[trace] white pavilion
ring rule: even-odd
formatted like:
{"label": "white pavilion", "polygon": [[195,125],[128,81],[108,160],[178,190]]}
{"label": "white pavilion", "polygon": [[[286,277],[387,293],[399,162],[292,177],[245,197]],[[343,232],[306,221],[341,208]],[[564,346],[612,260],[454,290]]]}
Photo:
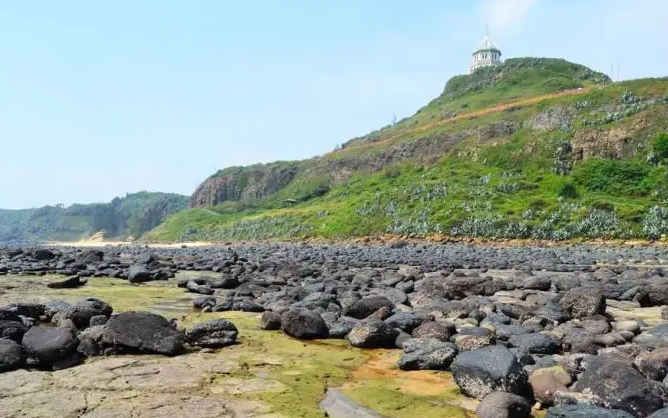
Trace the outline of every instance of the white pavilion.
{"label": "white pavilion", "polygon": [[478,68],[489,66],[498,66],[502,65],[501,55],[502,55],[500,50],[487,34],[477,47],[473,53],[473,59],[470,68],[469,73],[473,73]]}

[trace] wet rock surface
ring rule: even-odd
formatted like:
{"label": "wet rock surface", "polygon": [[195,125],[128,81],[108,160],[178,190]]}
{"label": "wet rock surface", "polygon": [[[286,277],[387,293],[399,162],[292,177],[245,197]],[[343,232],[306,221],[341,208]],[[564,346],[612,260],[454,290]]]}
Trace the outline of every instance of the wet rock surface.
{"label": "wet rock surface", "polygon": [[[486,411],[509,411],[524,404],[513,397],[489,394],[503,392],[549,407],[548,416],[587,416],[604,411],[621,416],[647,417],[663,408],[668,400],[663,383],[668,373],[668,320],[664,318],[668,301],[666,250],[660,247],[642,246],[613,247],[585,245],[500,247],[459,244],[438,245],[405,243],[401,245],[350,245],[270,244],[204,248],[159,249],[144,247],[108,247],[92,253],[70,248],[0,250],[0,261],[4,273],[28,277],[58,274],[91,282],[98,277],[111,277],[134,284],[139,292],[153,281],[168,280],[180,272],[202,272],[179,283],[180,291],[191,296],[191,308],[202,313],[236,311],[263,313],[260,328],[305,340],[335,338],[362,349],[391,348],[404,349],[397,366],[404,371],[431,370],[451,372],[463,393],[480,400],[485,399]],[[72,303],[51,302],[0,307],[0,338],[5,338],[0,353],[9,353],[0,364],[10,374],[19,364],[56,373],[91,356],[138,353],[156,353],[172,356],[189,351],[190,347],[213,348],[234,344],[237,339],[233,325],[215,320],[187,330],[178,330],[170,319],[144,312],[116,312],[101,299],[91,298]],[[62,290],[63,277],[42,292]],[[18,360],[16,345],[23,346]]]}

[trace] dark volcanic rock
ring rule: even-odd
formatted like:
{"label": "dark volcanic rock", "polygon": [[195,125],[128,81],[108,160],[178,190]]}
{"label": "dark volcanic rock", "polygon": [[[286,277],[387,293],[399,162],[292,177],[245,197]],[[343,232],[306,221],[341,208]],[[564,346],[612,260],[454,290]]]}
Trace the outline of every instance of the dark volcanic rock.
{"label": "dark volcanic rock", "polygon": [[236,342],[238,331],[235,325],[230,321],[223,319],[215,319],[194,326],[186,331],[186,339],[188,343],[194,346],[213,348],[223,347],[234,344]]}
{"label": "dark volcanic rock", "polygon": [[80,276],[76,275],[68,278],[64,280],[60,281],[49,282],[47,285],[48,288],[58,289],[59,288],[76,288],[86,284],[87,283],[86,279],[82,279]]}
{"label": "dark volcanic rock", "polygon": [[374,296],[365,298],[354,303],[350,306],[344,309],[344,315],[358,319],[363,319],[369,316],[379,309],[386,307],[390,309],[394,309],[394,303],[385,297],[383,296]]}
{"label": "dark volcanic rock", "polygon": [[281,315],[274,312],[269,311],[265,311],[262,316],[260,322],[260,328],[264,330],[280,330],[281,326]]}
{"label": "dark volcanic rock", "polygon": [[77,352],[77,348],[79,341],[71,328],[58,328],[32,327],[24,335],[22,341],[22,346],[27,358],[27,363],[32,366],[37,367],[42,369],[53,370],[70,367],[79,363],[79,356]]}
{"label": "dark volcanic rock", "polygon": [[477,350],[460,353],[452,363],[451,368],[455,381],[465,394],[480,399],[495,391],[502,391],[521,395],[528,394],[527,375],[515,356],[506,348],[499,346],[489,346]]}
{"label": "dark volcanic rock", "polygon": [[113,308],[105,302],[94,298],[87,298],[78,302],[72,307],[59,311],[53,316],[51,321],[57,325],[61,324],[65,320],[71,320],[78,329],[84,329],[90,325],[90,318],[101,315],[108,317],[112,314]]}
{"label": "dark volcanic rock", "polygon": [[411,312],[398,312],[384,320],[390,326],[394,328],[400,329],[405,332],[409,333],[422,324],[423,318],[416,314]]}
{"label": "dark volcanic rock", "polygon": [[531,406],[525,398],[511,393],[503,392],[493,392],[484,397],[476,409],[476,413],[479,418],[529,418],[531,414]]}
{"label": "dark volcanic rock", "polygon": [[14,370],[19,368],[24,364],[24,359],[22,349],[20,345],[14,341],[8,339],[0,338],[0,373]]}
{"label": "dark volcanic rock", "polygon": [[560,350],[560,343],[549,334],[537,333],[532,333],[530,334],[513,335],[508,341],[510,345],[530,354],[557,354]]}
{"label": "dark volcanic rock", "polygon": [[282,329],[284,333],[292,337],[300,339],[309,339],[326,338],[329,334],[327,326],[320,314],[314,311],[299,309],[292,309],[282,314],[281,319]]}
{"label": "dark volcanic rock", "polygon": [[647,380],[627,362],[612,358],[598,357],[588,361],[586,369],[573,388],[578,392],[592,394],[600,398],[605,406],[609,408],[624,410],[637,417],[646,417],[657,410],[662,408],[666,398],[665,389],[658,382]]}
{"label": "dark volcanic rock", "polygon": [[605,296],[602,289],[595,287],[581,287],[569,290],[560,301],[561,306],[568,311],[572,318],[583,319],[599,314],[604,314],[606,307]]}
{"label": "dark volcanic rock", "polygon": [[180,354],[184,349],[185,336],[183,332],[176,329],[172,323],[162,316],[147,312],[124,312],[111,317],[104,326],[104,330],[100,339],[99,352],[104,354],[113,353],[152,353],[170,356]]}
{"label": "dark volcanic rock", "polygon": [[607,409],[595,406],[583,404],[576,404],[574,405],[568,405],[553,407],[549,409],[545,418],[634,418],[634,416],[624,411]]}
{"label": "dark volcanic rock", "polygon": [[391,348],[395,347],[395,341],[400,332],[380,320],[371,320],[366,322],[362,322],[356,325],[347,336],[348,341],[355,347],[364,348]]}
{"label": "dark volcanic rock", "polygon": [[134,265],[130,267],[127,277],[129,282],[136,283],[146,282],[152,279],[150,271],[143,265]]}
{"label": "dark volcanic rock", "polygon": [[457,354],[458,350],[454,344],[431,339],[419,339],[421,340],[418,344],[419,348],[407,351],[406,343],[404,343],[404,353],[398,363],[400,370],[447,370]]}
{"label": "dark volcanic rock", "polygon": [[413,338],[430,338],[442,341],[449,341],[450,333],[447,328],[440,324],[435,322],[426,322],[421,325],[413,330],[411,334]]}

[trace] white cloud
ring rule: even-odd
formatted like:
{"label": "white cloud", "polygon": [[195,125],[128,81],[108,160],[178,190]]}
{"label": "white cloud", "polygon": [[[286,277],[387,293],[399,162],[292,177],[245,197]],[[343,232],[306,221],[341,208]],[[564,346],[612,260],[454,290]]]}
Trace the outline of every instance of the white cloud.
{"label": "white cloud", "polygon": [[522,24],[532,8],[537,2],[537,0],[484,0],[480,5],[480,12],[492,31],[496,34],[503,34],[511,31]]}

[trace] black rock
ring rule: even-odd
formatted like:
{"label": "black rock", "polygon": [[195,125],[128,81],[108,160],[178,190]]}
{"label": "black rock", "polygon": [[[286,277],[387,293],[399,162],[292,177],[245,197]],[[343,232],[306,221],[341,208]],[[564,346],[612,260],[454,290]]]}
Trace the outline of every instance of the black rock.
{"label": "black rock", "polygon": [[600,398],[606,407],[623,410],[637,417],[643,418],[662,408],[666,398],[665,390],[659,382],[651,381],[645,378],[627,362],[613,358],[601,356],[593,358],[587,362],[587,367],[574,386],[575,391],[594,395]]}
{"label": "black rock", "polygon": [[379,309],[386,307],[390,309],[394,309],[395,304],[385,297],[381,296],[373,296],[371,297],[365,298],[354,303],[350,306],[344,309],[344,315],[347,316],[358,319],[363,319],[369,316]]}
{"label": "black rock", "polygon": [[129,270],[127,278],[129,282],[134,283],[138,283],[150,281],[152,280],[151,274],[149,270],[143,265],[136,264],[131,266]]}
{"label": "black rock", "polygon": [[32,327],[24,335],[22,341],[22,346],[27,358],[27,363],[32,366],[48,370],[56,370],[73,366],[79,363],[79,357],[77,352],[77,348],[79,341],[74,332],[71,328],[60,328]]}
{"label": "black rock", "polygon": [[476,413],[479,418],[529,418],[531,415],[531,406],[525,398],[511,393],[503,392],[493,392],[485,396],[476,409]]}
{"label": "black rock", "polygon": [[177,330],[172,323],[162,316],[148,312],[125,312],[111,316],[105,325],[100,341],[100,353],[151,353],[171,356],[179,354],[184,350],[185,334],[181,331]]}
{"label": "black rock", "polygon": [[409,333],[422,324],[423,318],[416,314],[411,312],[398,312],[384,320],[388,325],[394,328],[400,329],[405,332]]}
{"label": "black rock", "polygon": [[580,287],[569,290],[560,301],[561,306],[568,311],[571,317],[579,319],[587,318],[599,314],[604,314],[606,307],[605,296],[602,289],[595,287]]}
{"label": "black rock", "polygon": [[524,334],[511,336],[508,341],[510,345],[530,354],[555,354],[559,352],[561,347],[559,343],[555,338],[548,334],[538,333],[531,333],[529,334]]}
{"label": "black rock", "polygon": [[215,297],[213,296],[200,296],[193,299],[193,305],[195,309],[202,309],[205,307],[213,307],[216,305],[217,301]]}
{"label": "black rock", "polygon": [[223,319],[217,319],[196,325],[186,331],[186,338],[188,343],[194,346],[213,348],[225,347],[235,343],[238,335],[238,331],[235,325],[230,321]]}
{"label": "black rock", "polygon": [[380,320],[369,320],[369,321],[358,323],[350,332],[347,336],[348,341],[354,346],[360,348],[394,348],[396,339],[399,333],[399,331]]}
{"label": "black rock", "polygon": [[451,366],[451,370],[456,382],[464,394],[480,399],[495,391],[502,391],[522,395],[529,393],[526,373],[517,359],[507,348],[496,345],[461,353],[456,357]]}
{"label": "black rock", "polygon": [[419,339],[418,348],[411,350],[411,346],[409,341],[403,343],[404,349],[404,353],[397,364],[401,370],[447,370],[457,354],[458,350],[454,344],[448,343],[433,339]]}
{"label": "black rock", "polygon": [[319,313],[312,311],[300,309],[290,309],[281,316],[281,327],[285,334],[298,339],[309,339],[326,338],[329,333],[326,323],[322,318]]}
{"label": "black rock", "polygon": [[76,288],[86,284],[88,280],[82,279],[79,275],[75,275],[64,280],[51,282],[47,283],[47,287],[55,289],[62,288]]}
{"label": "black rock", "polygon": [[411,334],[413,338],[429,338],[438,340],[443,341],[449,341],[450,333],[448,329],[444,326],[436,322],[426,322],[414,329]]}
{"label": "black rock", "polygon": [[545,418],[634,418],[634,416],[624,411],[607,409],[595,406],[584,404],[575,404],[573,405],[566,405],[553,407],[548,410]]}
{"label": "black rock", "polygon": [[16,342],[8,339],[0,338],[0,373],[15,370],[21,367],[25,363],[21,346]]}
{"label": "black rock", "polygon": [[281,315],[274,312],[269,311],[265,311],[262,316],[260,322],[260,328],[264,330],[279,330],[281,327]]}

